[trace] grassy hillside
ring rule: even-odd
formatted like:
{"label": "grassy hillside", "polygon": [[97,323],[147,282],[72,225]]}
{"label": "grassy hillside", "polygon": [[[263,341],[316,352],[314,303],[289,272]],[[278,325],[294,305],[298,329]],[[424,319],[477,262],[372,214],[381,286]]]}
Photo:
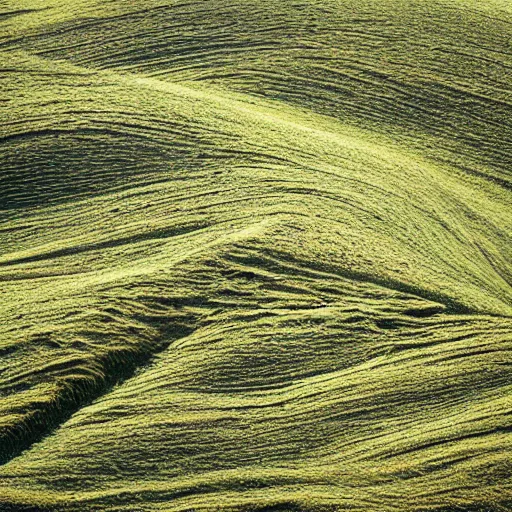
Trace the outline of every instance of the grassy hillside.
{"label": "grassy hillside", "polygon": [[0,511],[216,511],[503,512],[512,508],[512,6],[502,0],[282,0],[223,1],[0,0],[1,121],[0,230]]}

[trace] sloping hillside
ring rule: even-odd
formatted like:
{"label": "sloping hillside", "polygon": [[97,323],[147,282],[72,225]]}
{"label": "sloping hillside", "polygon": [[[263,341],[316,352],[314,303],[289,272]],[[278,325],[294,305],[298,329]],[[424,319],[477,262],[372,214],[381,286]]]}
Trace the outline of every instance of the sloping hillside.
{"label": "sloping hillside", "polygon": [[1,121],[0,230],[0,511],[216,511],[499,512],[512,510],[512,8],[506,0],[275,0],[226,1],[0,0]]}

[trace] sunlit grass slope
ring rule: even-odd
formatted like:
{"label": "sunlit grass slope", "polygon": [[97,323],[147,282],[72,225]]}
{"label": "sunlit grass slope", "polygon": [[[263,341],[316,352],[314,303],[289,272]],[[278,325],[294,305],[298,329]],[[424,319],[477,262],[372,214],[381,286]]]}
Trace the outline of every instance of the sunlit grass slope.
{"label": "sunlit grass slope", "polygon": [[507,1],[296,0],[204,1],[7,0],[0,3],[1,117],[0,234],[0,511],[218,511],[496,512],[512,510],[512,9]]}

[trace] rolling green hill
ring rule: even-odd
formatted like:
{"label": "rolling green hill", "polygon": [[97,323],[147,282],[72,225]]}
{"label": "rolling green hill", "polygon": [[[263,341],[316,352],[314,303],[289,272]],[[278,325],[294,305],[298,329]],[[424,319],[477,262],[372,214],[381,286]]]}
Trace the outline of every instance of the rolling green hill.
{"label": "rolling green hill", "polygon": [[1,123],[0,182],[0,511],[128,511],[207,511],[504,512],[512,510],[512,4],[507,0],[137,0],[4,0],[0,2]]}

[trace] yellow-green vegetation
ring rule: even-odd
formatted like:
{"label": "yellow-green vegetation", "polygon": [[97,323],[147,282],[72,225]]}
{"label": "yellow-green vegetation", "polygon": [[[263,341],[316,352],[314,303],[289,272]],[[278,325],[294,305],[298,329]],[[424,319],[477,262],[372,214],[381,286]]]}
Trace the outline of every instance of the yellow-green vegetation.
{"label": "yellow-green vegetation", "polygon": [[0,511],[219,511],[502,512],[512,510],[512,8],[508,0],[4,0],[0,2],[1,119],[0,174]]}

